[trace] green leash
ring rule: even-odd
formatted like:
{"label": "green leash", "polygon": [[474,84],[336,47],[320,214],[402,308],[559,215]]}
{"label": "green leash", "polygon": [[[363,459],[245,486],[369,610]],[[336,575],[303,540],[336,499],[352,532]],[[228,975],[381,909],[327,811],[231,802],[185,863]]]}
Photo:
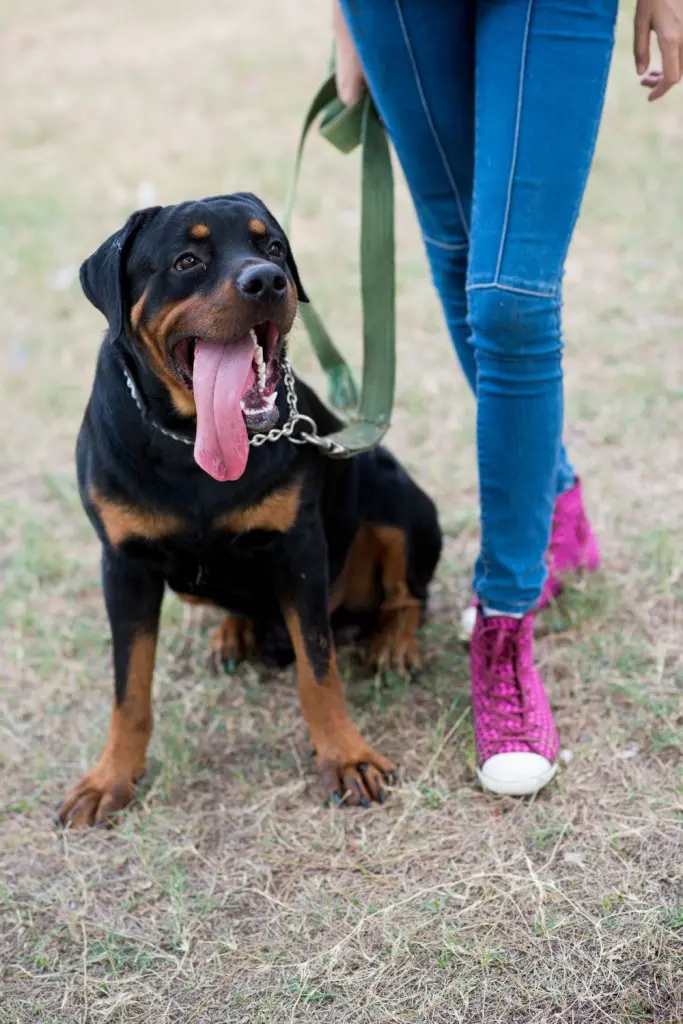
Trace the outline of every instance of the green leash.
{"label": "green leash", "polygon": [[330,403],[347,414],[349,422],[339,431],[317,441],[328,455],[345,458],[373,448],[380,442],[390,425],[394,397],[396,356],[395,337],[394,191],[390,152],[385,132],[370,96],[366,94],[353,107],[346,107],[337,96],[335,77],[332,73],[315,95],[305,118],[296,154],[293,179],[283,218],[284,228],[288,235],[305,140],[311,127],[321,113],[320,133],[344,154],[360,145],[362,149],[361,196],[360,265],[363,330],[363,370],[360,396],[350,368],[334,344],[313,304],[301,303],[299,312],[321,365],[328,378],[328,394]]}

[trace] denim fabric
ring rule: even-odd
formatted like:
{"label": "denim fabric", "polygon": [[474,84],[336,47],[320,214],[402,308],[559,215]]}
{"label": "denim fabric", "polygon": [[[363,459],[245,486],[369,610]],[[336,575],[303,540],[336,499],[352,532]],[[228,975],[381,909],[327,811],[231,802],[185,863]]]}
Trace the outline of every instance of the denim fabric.
{"label": "denim fabric", "polygon": [[593,156],[613,46],[618,0],[341,0],[373,96],[388,129],[412,193],[432,273],[456,352],[477,400],[477,436],[482,536],[473,585],[482,604],[520,614],[533,607],[541,594],[555,496],[571,487],[575,476],[561,442],[563,414],[561,309],[563,268]]}

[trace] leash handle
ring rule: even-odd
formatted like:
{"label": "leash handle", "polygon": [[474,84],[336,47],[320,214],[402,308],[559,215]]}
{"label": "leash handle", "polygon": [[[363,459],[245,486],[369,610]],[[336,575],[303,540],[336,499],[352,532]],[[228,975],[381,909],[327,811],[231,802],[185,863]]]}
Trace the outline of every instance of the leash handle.
{"label": "leash handle", "polygon": [[[336,347],[314,305],[310,302],[300,304],[298,312],[305,325],[318,359],[328,379],[328,396],[332,405],[341,410],[351,409],[357,406],[359,399],[357,387],[351,370],[344,358]],[[332,103],[337,99],[336,85],[334,75],[330,75],[315,94],[305,118],[297,147],[291,184],[282,219],[285,232],[290,237],[292,215],[306,138],[317,117]]]}
{"label": "leash handle", "polygon": [[319,115],[323,114],[320,130],[324,137],[344,153],[350,152],[360,144],[362,148],[360,258],[361,293],[363,328],[363,371],[360,397],[349,366],[333,342],[313,303],[300,304],[299,310],[320,363],[327,376],[330,402],[340,410],[356,410],[345,427],[330,436],[328,453],[334,457],[348,457],[377,446],[390,425],[395,385],[395,321],[394,191],[390,151],[385,131],[370,96],[366,94],[353,107],[346,107],[337,96],[335,77],[331,74],[316,93],[306,114],[296,153],[292,181],[283,217],[284,230],[289,234],[304,145],[311,127]]}

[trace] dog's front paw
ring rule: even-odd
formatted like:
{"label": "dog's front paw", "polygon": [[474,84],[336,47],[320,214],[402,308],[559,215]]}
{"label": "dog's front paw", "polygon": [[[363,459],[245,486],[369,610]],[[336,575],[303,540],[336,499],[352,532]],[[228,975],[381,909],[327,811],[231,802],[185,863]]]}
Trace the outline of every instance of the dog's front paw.
{"label": "dog's front paw", "polygon": [[388,796],[387,785],[392,783],[397,777],[396,769],[392,762],[374,750],[359,737],[360,742],[353,747],[345,750],[318,751],[318,764],[321,772],[326,801],[330,803],[367,807],[374,801],[384,803]]}
{"label": "dog's front paw", "polygon": [[103,825],[116,812],[121,810],[129,804],[135,793],[137,777],[127,769],[105,754],[97,763],[67,794],[57,813],[58,823],[66,827],[77,828]]}

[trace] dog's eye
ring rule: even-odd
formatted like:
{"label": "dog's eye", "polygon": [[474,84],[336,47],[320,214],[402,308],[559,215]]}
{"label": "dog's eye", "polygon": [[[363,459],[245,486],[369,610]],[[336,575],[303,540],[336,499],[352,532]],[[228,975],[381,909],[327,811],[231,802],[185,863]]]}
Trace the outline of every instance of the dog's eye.
{"label": "dog's eye", "polygon": [[185,253],[174,262],[173,268],[178,271],[185,271],[193,268],[199,265],[201,261],[198,257],[191,253]]}
{"label": "dog's eye", "polygon": [[284,247],[282,243],[278,240],[274,240],[269,246],[267,251],[268,255],[274,258],[281,258],[284,254]]}

